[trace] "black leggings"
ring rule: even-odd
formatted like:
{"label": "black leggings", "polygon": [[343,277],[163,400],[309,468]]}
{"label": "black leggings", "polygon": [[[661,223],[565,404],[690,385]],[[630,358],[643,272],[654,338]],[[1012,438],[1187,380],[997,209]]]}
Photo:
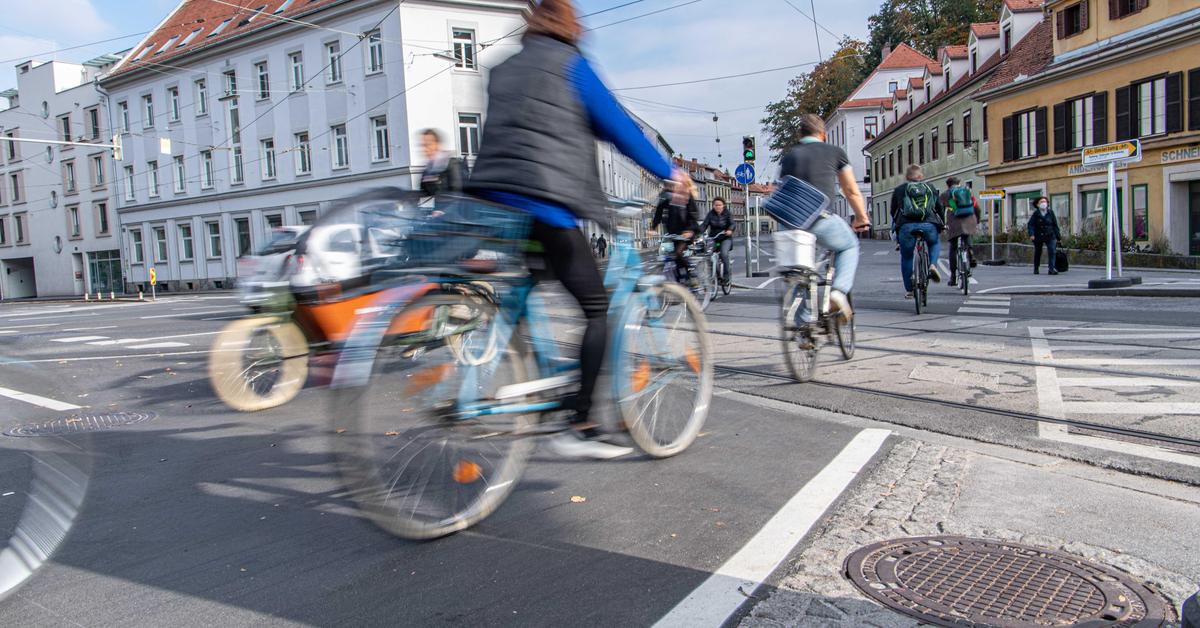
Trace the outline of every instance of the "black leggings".
{"label": "black leggings", "polygon": [[573,421],[579,423],[587,422],[592,402],[592,397],[605,355],[607,342],[607,312],[609,303],[602,277],[595,263],[588,241],[578,229],[558,228],[535,222],[531,234],[531,239],[541,243],[547,268],[580,305],[587,321],[580,352],[581,381],[579,391],[574,403],[575,417]]}

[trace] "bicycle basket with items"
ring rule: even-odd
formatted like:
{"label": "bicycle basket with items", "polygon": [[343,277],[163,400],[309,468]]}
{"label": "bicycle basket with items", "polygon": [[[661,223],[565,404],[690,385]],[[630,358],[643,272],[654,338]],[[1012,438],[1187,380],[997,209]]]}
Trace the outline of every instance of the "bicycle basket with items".
{"label": "bicycle basket with items", "polygon": [[773,194],[769,197],[764,205],[764,210],[787,229],[775,232],[774,236],[776,261],[779,266],[790,267],[816,268],[816,238],[808,231],[817,220],[826,215],[830,200],[825,194],[810,184],[791,176],[786,176]]}

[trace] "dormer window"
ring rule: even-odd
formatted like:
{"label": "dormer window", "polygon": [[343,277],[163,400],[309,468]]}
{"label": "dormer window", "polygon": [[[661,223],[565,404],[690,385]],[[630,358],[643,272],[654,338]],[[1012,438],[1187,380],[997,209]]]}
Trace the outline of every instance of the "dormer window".
{"label": "dormer window", "polygon": [[1084,0],[1065,8],[1056,14],[1056,23],[1057,39],[1063,39],[1068,38],[1087,30],[1089,25],[1089,8],[1090,0]]}
{"label": "dormer window", "polygon": [[190,34],[185,37],[184,40],[176,47],[183,47],[189,43],[201,32],[202,28],[198,28],[193,30]]}
{"label": "dormer window", "polygon": [[944,85],[947,92],[950,88],[951,80],[951,67],[949,63],[948,63],[943,66]]}
{"label": "dormer window", "polygon": [[975,74],[978,69],[978,65],[977,61],[978,57],[977,48],[972,48],[970,51],[970,74]]}
{"label": "dormer window", "polygon": [[927,83],[925,87],[925,94],[926,102],[930,101],[931,99],[931,89],[929,84]]}
{"label": "dormer window", "polygon": [[1006,55],[1010,52],[1012,44],[1012,33],[1011,24],[1007,24],[1003,27],[1001,36],[1002,50],[1002,54]]}
{"label": "dormer window", "polygon": [[151,43],[144,48],[142,50],[134,59],[134,61],[139,61],[154,48],[155,44]]}
{"label": "dormer window", "polygon": [[888,85],[888,91],[890,95],[896,92],[898,88],[898,82],[894,81],[890,81]]}
{"label": "dormer window", "polygon": [[179,39],[178,35],[171,37],[160,49],[155,52],[155,55],[161,54],[168,49]]}

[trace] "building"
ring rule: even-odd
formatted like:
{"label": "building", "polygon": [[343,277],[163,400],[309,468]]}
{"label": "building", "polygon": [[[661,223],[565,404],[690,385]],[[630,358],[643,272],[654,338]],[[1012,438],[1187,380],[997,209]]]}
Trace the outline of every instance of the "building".
{"label": "building", "polygon": [[[633,238],[637,241],[644,241],[662,186],[662,181],[638,165],[608,142],[598,142],[597,147],[597,161],[602,187],[612,205],[639,205],[642,209],[642,219],[634,225]],[[643,120],[630,114],[649,140],[665,155],[672,155],[672,149],[660,133]],[[613,235],[608,227],[589,222],[582,227],[588,235],[604,231],[611,242]]]}
{"label": "building", "polygon": [[1042,20],[1040,0],[1005,0],[999,22],[971,25],[966,44],[941,47],[938,52],[938,63],[927,68],[922,76],[910,76],[903,89],[897,91],[889,110],[895,114],[880,134],[865,147],[871,161],[877,193],[869,205],[875,233],[891,231],[890,192],[903,183],[907,166],[914,163],[923,166],[926,181],[939,190],[946,190],[946,180],[954,176],[973,189],[983,189],[983,177],[978,172],[988,165],[987,107],[974,97],[1012,51]]}
{"label": "building", "polygon": [[[16,65],[17,87],[0,93],[7,105],[0,113],[0,132],[11,141],[0,142],[0,242],[0,298],[7,299],[40,296],[81,295],[85,293],[121,291],[119,230],[113,200],[113,185],[109,149],[99,145],[111,142],[107,109],[93,81],[121,59],[116,56],[104,56],[83,64],[29,61]],[[27,140],[73,142],[79,145],[42,144]]]}
{"label": "building", "polygon": [[1103,231],[1108,192],[1105,167],[1081,167],[1081,148],[1130,139],[1141,139],[1143,160],[1118,168],[1116,205],[1123,233],[1139,243],[1164,242],[1177,253],[1200,254],[1200,83],[1200,0],[1165,2],[1153,0],[1102,3],[1083,1],[1051,0],[1045,5],[1047,17],[1012,53],[985,86],[979,97],[988,103],[990,132],[998,139],[990,147],[990,167],[985,171],[987,186],[1008,191],[1002,219],[1007,227],[1022,230],[1037,196],[1047,196],[1066,231]]}
{"label": "building", "polygon": [[271,227],[311,223],[335,201],[373,186],[415,187],[424,161],[416,135],[424,128],[438,129],[452,149],[469,161],[476,152],[485,109],[484,87],[487,70],[517,49],[515,37],[531,4],[526,0],[266,0],[251,10],[209,0],[184,0],[100,81],[114,125],[124,140],[123,160],[114,164],[126,283],[143,288],[153,267],[162,291],[229,287],[237,281],[237,258],[266,244]]}

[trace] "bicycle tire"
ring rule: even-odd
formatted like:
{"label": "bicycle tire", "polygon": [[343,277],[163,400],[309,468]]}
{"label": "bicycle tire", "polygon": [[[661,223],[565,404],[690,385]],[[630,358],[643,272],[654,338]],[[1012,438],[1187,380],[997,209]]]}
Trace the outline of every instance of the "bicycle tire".
{"label": "bicycle tire", "polygon": [[922,272],[924,256],[922,254],[923,242],[918,242],[915,249],[913,267],[911,278],[913,293],[913,298],[917,315],[922,314],[922,294],[925,288],[922,278]]}
{"label": "bicycle tire", "polygon": [[700,262],[692,264],[692,269],[695,275],[690,278],[693,284],[696,288],[692,291],[701,310],[705,311],[712,301],[714,296],[715,286],[711,285],[711,278],[707,259]]}
{"label": "bicycle tire", "polygon": [[959,278],[961,282],[961,289],[964,296],[969,296],[969,279],[970,275],[969,262],[969,256],[960,248],[960,250],[957,264],[958,266]]}
{"label": "bicycle tire", "polygon": [[[707,417],[714,385],[713,358],[704,314],[692,294],[677,283],[664,283],[635,293],[620,323],[614,381],[615,393],[622,416],[632,439],[644,453],[656,458],[664,458],[680,454],[696,439]],[[665,397],[679,397],[681,402],[673,405],[687,414],[680,420],[662,416]],[[669,428],[662,431],[654,429],[662,424]],[[670,323],[673,311],[680,315]],[[691,324],[683,320],[685,313]],[[669,330],[663,323],[673,326]]]}
{"label": "bicycle tire", "polygon": [[[536,421],[532,414],[501,414],[475,419],[455,419],[447,415],[462,403],[491,397],[501,385],[525,381],[529,355],[519,333],[514,333],[485,369],[462,364],[445,343],[430,335],[420,346],[426,350],[414,353],[412,340],[383,336],[365,341],[371,350],[371,378],[366,385],[338,389],[332,416],[339,417],[334,436],[341,474],[359,508],[377,526],[398,537],[413,540],[430,540],[469,528],[494,512],[513,491],[536,444],[530,434]],[[416,308],[464,306],[465,294],[430,294],[396,313],[397,318]],[[444,509],[438,509],[439,495],[429,490],[436,480],[450,494]],[[496,310],[493,303],[469,305]],[[493,310],[488,320],[497,320]],[[408,450],[408,460],[399,458]]]}
{"label": "bicycle tire", "polygon": [[[208,371],[210,382],[217,396],[230,408],[243,412],[255,412],[283,405],[297,396],[307,380],[309,352],[308,341],[299,327],[290,320],[264,316],[256,316],[233,321],[224,327],[215,340],[208,360]],[[267,341],[265,349],[260,352],[253,351],[253,343],[259,339]],[[253,360],[248,366],[247,359]]]}
{"label": "bicycle tire", "polygon": [[790,373],[799,382],[810,382],[815,375],[817,350],[816,337],[806,328],[797,328],[795,320],[789,321],[789,310],[800,291],[808,287],[802,282],[790,280],[783,293],[780,310],[781,348]]}
{"label": "bicycle tire", "polygon": [[[495,326],[486,326],[490,333],[483,336],[481,341],[477,331],[478,323],[473,309],[465,305],[448,309],[446,323],[451,326],[451,331],[464,330],[450,335],[444,341],[462,363],[477,366],[487,363],[495,357],[496,347]],[[459,284],[453,287],[475,303],[487,301],[498,307],[496,300],[494,288],[486,282],[471,282],[466,284]]]}
{"label": "bicycle tire", "polygon": [[835,315],[834,322],[834,332],[844,359],[848,360],[852,359],[855,353],[856,343],[856,328],[855,317],[852,315],[848,321],[839,315]]}

